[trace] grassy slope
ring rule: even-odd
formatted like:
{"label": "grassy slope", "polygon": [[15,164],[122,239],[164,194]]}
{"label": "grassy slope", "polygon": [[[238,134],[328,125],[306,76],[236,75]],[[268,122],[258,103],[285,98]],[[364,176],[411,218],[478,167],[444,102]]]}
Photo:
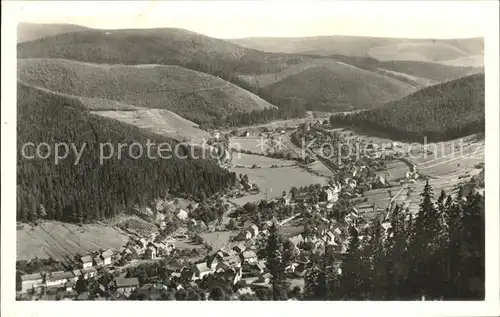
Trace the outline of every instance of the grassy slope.
{"label": "grassy slope", "polygon": [[88,30],[88,28],[83,26],[70,24],[47,24],[25,23],[19,23],[17,29],[17,43],[27,42],[47,37],[55,36],[55,35],[73,32]]}
{"label": "grassy slope", "polygon": [[421,137],[426,136],[430,139],[450,139],[478,132],[484,131],[484,75],[478,74],[425,88],[404,98],[387,104],[381,107],[351,115],[349,122],[366,127],[377,128],[383,131],[389,131],[396,137]]}
{"label": "grassy slope", "polygon": [[346,106],[351,105],[355,108],[366,108],[400,98],[415,91],[415,87],[396,79],[339,62],[330,60],[325,60],[315,66],[307,67],[301,71],[282,76],[282,79],[264,88],[267,92],[287,98],[293,98],[309,107],[320,104],[324,105],[325,109],[336,110],[347,110]]}
{"label": "grassy slope", "polygon": [[[111,100],[138,107],[162,109],[170,110],[191,120],[201,122],[225,116],[234,112],[245,112],[272,107],[269,103],[242,89],[217,77],[176,66],[153,65],[135,66],[93,64],[59,59],[27,59],[18,61],[18,79],[30,85],[75,96]],[[108,110],[105,105],[98,109],[92,106],[92,110]],[[111,109],[117,108],[113,103]]]}

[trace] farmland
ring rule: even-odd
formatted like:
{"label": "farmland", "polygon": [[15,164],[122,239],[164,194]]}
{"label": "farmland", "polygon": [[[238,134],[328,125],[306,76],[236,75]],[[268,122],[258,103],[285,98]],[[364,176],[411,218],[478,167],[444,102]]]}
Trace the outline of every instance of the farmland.
{"label": "farmland", "polygon": [[238,174],[247,174],[251,183],[256,183],[260,189],[260,193],[256,195],[251,195],[231,200],[238,205],[243,205],[248,202],[265,199],[267,194],[267,198],[270,199],[280,197],[283,191],[289,191],[293,186],[298,187],[319,183],[322,184],[327,184],[327,179],[324,177],[317,176],[307,172],[297,167],[269,168],[234,168],[234,167],[229,170]]}
{"label": "farmland", "polygon": [[118,249],[128,241],[128,236],[121,231],[113,227],[100,224],[90,224],[82,226],[54,221],[47,221],[35,227],[25,224],[18,227],[17,234],[17,260],[28,260],[36,257],[41,258],[51,258],[64,262],[72,260],[74,255],[78,253],[83,254],[101,249]]}
{"label": "farmland", "polygon": [[251,167],[254,165],[261,168],[268,168],[274,165],[277,166],[292,166],[297,163],[294,161],[277,159],[259,155],[255,155],[240,153],[234,153],[232,162],[233,166],[238,167]]}

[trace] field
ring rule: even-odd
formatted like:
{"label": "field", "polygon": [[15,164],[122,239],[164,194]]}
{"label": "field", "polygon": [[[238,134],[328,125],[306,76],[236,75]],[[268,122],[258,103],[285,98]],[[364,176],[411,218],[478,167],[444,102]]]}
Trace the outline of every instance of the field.
{"label": "field", "polygon": [[238,244],[240,242],[234,241],[236,242],[230,242],[230,238],[237,235],[239,231],[221,231],[217,232],[209,232],[201,233],[200,235],[204,240],[205,241],[212,246],[213,250],[216,251],[224,247],[233,247],[233,246]]}
{"label": "field", "polygon": [[178,141],[191,141],[199,142],[204,139],[207,140],[211,137],[209,133],[199,128],[198,125],[190,121],[179,116],[171,111],[158,109],[142,109],[144,110],[128,111],[93,111],[95,114],[114,119],[142,128],[148,129],[153,132],[167,136]]}
{"label": "field", "polygon": [[[429,144],[427,149],[433,149],[426,155],[421,151],[410,159],[417,164],[418,173],[423,176],[429,178],[429,183],[433,188],[435,196],[438,196],[442,189],[448,194],[456,194],[458,190],[457,184],[469,181],[471,177],[479,173],[481,169],[474,167],[480,163],[484,163],[484,141],[474,135],[468,138]],[[386,163],[387,171],[377,173],[383,176],[388,175],[389,182],[391,182],[394,187],[390,190],[395,197],[393,202],[409,207],[411,211],[416,212],[420,201],[420,195],[425,185],[425,180],[420,179],[413,183],[401,185],[394,181],[404,178],[409,169],[407,164],[398,160],[393,160]],[[368,202],[364,202],[360,205],[365,205],[375,203],[376,207],[384,209],[389,205],[389,198],[388,189],[378,189],[365,192],[364,197],[368,198]]]}
{"label": "field", "polygon": [[256,195],[251,195],[230,200],[239,205],[243,205],[248,202],[261,200],[266,198],[266,190],[267,192],[267,198],[271,199],[280,197],[283,191],[288,191],[293,187],[299,187],[318,183],[323,184],[327,184],[327,179],[323,177],[313,175],[297,167],[285,167],[281,168],[257,168],[253,169],[249,168],[231,168],[230,171],[238,174],[247,174],[251,183],[256,183],[260,189],[260,193]]}
{"label": "field", "polygon": [[253,155],[241,153],[233,153],[232,165],[236,167],[251,167],[255,165],[260,168],[268,168],[273,165],[282,166],[292,166],[296,164],[296,161],[277,159],[268,157],[260,155]]}
{"label": "field", "polygon": [[57,221],[47,221],[35,227],[25,224],[17,228],[17,260],[28,260],[36,257],[41,258],[47,258],[51,257],[56,260],[66,262],[70,259],[72,260],[74,255],[78,253],[83,254],[101,249],[108,249],[117,250],[128,241],[128,237],[121,231],[113,227],[100,224],[85,225],[81,227],[73,224],[56,222]]}

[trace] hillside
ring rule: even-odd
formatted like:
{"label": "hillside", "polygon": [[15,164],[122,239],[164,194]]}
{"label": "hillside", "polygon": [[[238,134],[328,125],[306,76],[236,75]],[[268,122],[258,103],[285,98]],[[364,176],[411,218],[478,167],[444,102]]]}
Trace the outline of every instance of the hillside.
{"label": "hillside", "polygon": [[151,64],[186,66],[191,69],[206,68],[210,69],[209,73],[229,71],[237,73],[262,73],[278,71],[289,64],[295,63],[305,58],[288,55],[267,53],[245,48],[223,40],[213,38],[185,30],[172,28],[164,29],[135,29],[113,30],[92,30],[58,35],[26,43],[19,44],[17,50],[18,58],[57,58],[103,64],[123,64],[128,65]]}
{"label": "hillside", "polygon": [[55,35],[73,32],[88,30],[89,28],[83,26],[70,24],[48,24],[26,23],[19,23],[17,29],[17,43],[27,42],[47,37],[55,36]]}
{"label": "hillside", "polygon": [[[134,66],[95,64],[59,59],[19,59],[18,64],[18,80],[35,87],[39,87],[60,93],[81,97],[118,102],[135,107],[169,110],[183,117],[199,123],[210,122],[238,112],[249,112],[273,107],[272,105],[251,93],[218,77],[176,66],[152,65],[140,65]],[[110,109],[104,104],[95,103],[84,103],[93,110],[111,110],[119,108],[110,101]]]}
{"label": "hillside", "polygon": [[441,39],[437,40],[429,39],[409,39],[387,38],[364,37],[350,36],[317,36],[319,37],[285,38],[254,38],[232,39],[231,42],[245,47],[257,49],[268,52],[278,52],[307,54],[327,56],[332,55],[342,55],[364,57],[372,57],[381,60],[413,60],[417,61],[438,62],[452,60],[465,57],[484,54],[484,42],[482,38],[459,39]]}
{"label": "hillside", "polygon": [[[240,75],[240,78],[255,86],[264,87],[279,81],[308,69],[319,67],[327,67],[331,69],[338,69],[343,68],[344,70],[338,73],[341,77],[354,72],[359,72],[362,70],[369,71],[364,73],[373,78],[377,78],[382,81],[389,81],[394,83],[394,79],[416,88],[420,88],[474,74],[484,72],[483,67],[460,67],[434,63],[411,61],[389,61],[381,62],[373,58],[341,55],[333,55],[329,57],[316,57],[310,60],[289,66],[280,72],[267,74],[255,75]],[[356,67],[345,68],[346,64]]]}
{"label": "hillside", "polygon": [[327,111],[344,111],[354,109],[367,108],[400,98],[415,91],[416,87],[388,76],[372,72],[344,63],[331,60],[324,60],[312,65],[307,65],[301,70],[298,66],[295,70],[291,69],[275,77],[267,77],[262,79],[265,83],[272,82],[273,78],[278,80],[274,83],[266,85],[263,89],[268,94],[290,99],[308,109],[321,109]]}
{"label": "hillside", "polygon": [[331,117],[331,125],[353,125],[367,129],[371,129],[389,134],[396,139],[408,139],[423,142],[423,137],[427,137],[431,141],[457,138],[474,133],[484,132],[485,113],[484,106],[485,90],[483,74],[477,74],[422,89],[406,97],[377,108],[352,114],[338,114]]}
{"label": "hillside", "polygon": [[[152,144],[168,143],[173,150],[177,143],[171,139],[153,134],[141,129],[79,110],[83,108],[79,100],[67,98],[18,83],[17,128],[17,144],[20,151],[27,142],[38,144],[45,141],[53,148],[48,159],[24,158],[19,151],[17,162],[17,220],[22,221],[31,221],[37,218],[53,219],[69,222],[89,221],[95,219],[109,218],[136,205],[146,205],[156,198],[164,196],[167,190],[172,193],[183,193],[195,197],[203,197],[210,196],[235,182],[235,175],[219,167],[215,162],[196,159],[188,159],[168,158],[166,152],[162,152],[164,159],[158,156],[155,146],[151,146],[151,159],[146,153],[146,149],[141,156],[139,147],[122,149],[120,157],[115,153],[118,143],[129,144],[136,142],[145,147],[149,139]],[[54,153],[55,143],[67,143],[70,150],[67,157],[56,162]],[[74,148],[83,153],[78,161]],[[34,148],[27,147],[27,155],[33,154]],[[182,155],[185,148],[180,147],[178,152]],[[100,157],[110,157],[100,163]],[[101,144],[103,149],[101,156]],[[60,147],[61,152],[65,149]]]}

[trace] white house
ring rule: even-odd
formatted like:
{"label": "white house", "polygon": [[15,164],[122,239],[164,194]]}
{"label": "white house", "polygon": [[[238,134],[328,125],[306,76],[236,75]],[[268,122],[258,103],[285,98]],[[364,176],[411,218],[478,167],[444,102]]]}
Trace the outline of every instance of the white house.
{"label": "white house", "polygon": [[157,251],[155,247],[150,246],[146,249],[145,254],[146,258],[149,259],[155,259],[157,256]]}
{"label": "white house", "polygon": [[80,260],[82,269],[87,269],[93,266],[92,259],[93,258],[89,255],[87,255],[80,258]]}
{"label": "white house", "polygon": [[42,288],[43,284],[43,277],[40,273],[36,273],[34,274],[29,274],[23,275],[20,277],[21,281],[21,291],[24,292],[34,289]]}
{"label": "white house", "polygon": [[105,251],[101,254],[101,256],[104,265],[110,265],[112,262],[112,257],[113,253],[112,250],[109,249]]}
{"label": "white house", "polygon": [[68,282],[69,279],[73,277],[73,275],[72,271],[70,271],[66,272],[62,271],[51,272],[50,276],[46,277],[46,283],[47,287],[60,286],[61,286]]}
{"label": "white house", "polygon": [[243,230],[243,232],[242,230],[238,236],[239,240],[248,240],[252,238],[252,233],[248,230]]}
{"label": "white house", "polygon": [[253,237],[257,236],[259,232],[259,231],[258,227],[254,224],[252,225],[247,229],[251,232],[252,236]]}
{"label": "white house", "polygon": [[138,278],[134,277],[135,278],[118,278],[114,281],[114,285],[116,289],[117,292],[128,297],[139,285],[139,283]]}
{"label": "white house", "polygon": [[193,279],[202,279],[206,276],[212,274],[213,272],[212,268],[208,266],[206,262],[202,262],[195,265],[195,271],[194,269],[195,274]]}
{"label": "white house", "polygon": [[251,250],[246,250],[248,251],[244,251],[241,255],[242,261],[243,263],[247,263],[251,264],[257,262],[257,256],[255,252]]}
{"label": "white house", "polygon": [[82,274],[84,278],[85,279],[92,278],[96,276],[97,272],[97,271],[94,267],[90,267],[86,269],[84,269],[82,270]]}

